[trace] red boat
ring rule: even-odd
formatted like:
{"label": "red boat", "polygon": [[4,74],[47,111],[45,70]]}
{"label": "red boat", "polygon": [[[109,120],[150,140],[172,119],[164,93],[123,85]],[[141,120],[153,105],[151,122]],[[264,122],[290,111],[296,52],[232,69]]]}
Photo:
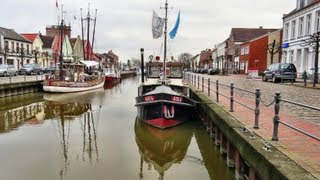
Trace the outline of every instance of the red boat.
{"label": "red boat", "polygon": [[120,71],[118,69],[112,68],[105,68],[103,71],[105,75],[105,84],[116,84],[121,82],[121,80]]}

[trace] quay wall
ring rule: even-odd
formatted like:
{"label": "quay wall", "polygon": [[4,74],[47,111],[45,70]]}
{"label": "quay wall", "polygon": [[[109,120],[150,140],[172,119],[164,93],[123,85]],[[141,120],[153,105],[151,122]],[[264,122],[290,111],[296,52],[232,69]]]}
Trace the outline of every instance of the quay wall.
{"label": "quay wall", "polygon": [[42,80],[38,80],[40,81],[23,82],[9,83],[0,84],[0,98],[12,96],[29,93],[42,91]]}
{"label": "quay wall", "polygon": [[213,140],[215,145],[219,147],[221,154],[226,156],[227,163],[230,168],[234,168],[236,179],[294,179],[315,179],[311,174],[281,152],[274,148],[268,149],[265,145],[265,140],[253,132],[246,131],[244,124],[242,123],[223,108],[207,97],[204,93],[199,91],[190,86],[191,90],[190,94],[191,98],[202,103],[197,103],[197,111],[206,129]]}
{"label": "quay wall", "polygon": [[121,75],[121,79],[124,79],[129,77],[136,76],[136,72],[134,71],[122,71],[120,75]]}

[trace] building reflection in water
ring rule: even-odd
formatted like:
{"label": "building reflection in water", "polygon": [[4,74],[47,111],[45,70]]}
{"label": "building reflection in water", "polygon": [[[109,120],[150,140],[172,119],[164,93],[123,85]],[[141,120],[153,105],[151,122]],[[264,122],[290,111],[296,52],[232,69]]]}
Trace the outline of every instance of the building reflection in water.
{"label": "building reflection in water", "polygon": [[54,120],[57,119],[57,123],[56,123],[59,140],[61,144],[61,152],[63,159],[63,164],[60,173],[61,178],[67,175],[68,167],[73,160],[69,159],[69,148],[71,145],[71,141],[70,143],[72,132],[72,125],[73,121],[79,121],[82,135],[82,142],[81,155],[83,163],[84,162],[89,160],[91,164],[94,161],[98,162],[99,157],[97,137],[97,127],[99,119],[101,109],[102,105],[100,104],[93,106],[92,101],[94,97],[100,98],[104,93],[103,89],[93,91],[77,93],[57,94],[44,94],[45,103],[47,114],[52,116]]}
{"label": "building reflection in water", "polygon": [[26,123],[35,125],[43,123],[45,116],[45,110],[43,99],[41,93],[33,93],[29,94],[12,97],[2,98],[0,100],[0,133],[5,133],[10,132],[18,128]]}
{"label": "building reflection in water", "polygon": [[141,157],[140,164],[140,170],[139,174],[141,179],[143,179],[143,167],[144,161],[147,165],[149,170],[153,168],[158,171],[159,175],[159,179],[164,179],[165,172],[175,163],[179,163],[185,158],[187,150],[193,135],[192,129],[189,127],[187,128],[183,125],[164,130],[158,129],[147,125],[137,119],[136,118],[135,125],[135,132],[136,142],[139,148],[139,152]]}

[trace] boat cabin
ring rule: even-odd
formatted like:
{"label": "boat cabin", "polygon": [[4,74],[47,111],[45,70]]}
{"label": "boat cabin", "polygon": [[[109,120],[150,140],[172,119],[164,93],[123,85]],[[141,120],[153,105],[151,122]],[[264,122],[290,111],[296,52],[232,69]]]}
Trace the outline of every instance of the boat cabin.
{"label": "boat cabin", "polygon": [[[180,62],[167,62],[166,65],[166,77],[169,78],[182,78],[184,64]],[[163,69],[163,62],[149,62],[146,64],[147,70],[147,76],[150,78],[158,78],[162,75]]]}

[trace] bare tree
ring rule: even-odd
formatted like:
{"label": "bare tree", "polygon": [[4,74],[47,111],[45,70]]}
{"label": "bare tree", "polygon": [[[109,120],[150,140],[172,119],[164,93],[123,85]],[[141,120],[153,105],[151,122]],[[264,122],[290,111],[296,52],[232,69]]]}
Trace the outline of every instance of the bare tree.
{"label": "bare tree", "polygon": [[182,54],[178,55],[178,61],[183,62],[185,65],[186,68],[187,66],[190,70],[191,66],[191,63],[193,55],[189,53],[185,52],[186,53],[180,53]]}
{"label": "bare tree", "polygon": [[273,42],[267,45],[267,50],[270,55],[271,55],[270,60],[271,60],[270,64],[273,64],[274,55],[280,52],[281,48],[281,47],[280,43],[276,43],[276,40],[273,40]]}

